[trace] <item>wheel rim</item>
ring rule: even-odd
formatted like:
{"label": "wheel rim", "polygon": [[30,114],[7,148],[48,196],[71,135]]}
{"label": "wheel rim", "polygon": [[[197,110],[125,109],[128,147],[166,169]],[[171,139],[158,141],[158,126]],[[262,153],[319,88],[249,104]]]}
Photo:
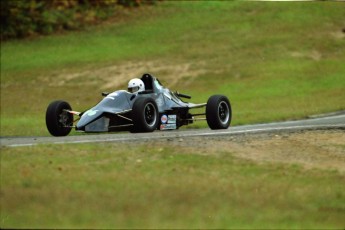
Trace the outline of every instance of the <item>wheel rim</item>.
{"label": "wheel rim", "polygon": [[218,110],[218,114],[220,121],[222,124],[226,124],[229,120],[230,115],[229,111],[229,107],[228,104],[224,101],[223,101],[219,103]]}
{"label": "wheel rim", "polygon": [[71,121],[70,116],[66,111],[62,111],[61,115],[60,113],[59,116],[59,126],[65,128],[65,127],[69,127],[71,124],[70,125]]}
{"label": "wheel rim", "polygon": [[145,107],[144,112],[145,120],[147,124],[147,125],[153,127],[156,122],[157,117],[156,113],[156,109],[154,105],[152,103],[148,103]]}

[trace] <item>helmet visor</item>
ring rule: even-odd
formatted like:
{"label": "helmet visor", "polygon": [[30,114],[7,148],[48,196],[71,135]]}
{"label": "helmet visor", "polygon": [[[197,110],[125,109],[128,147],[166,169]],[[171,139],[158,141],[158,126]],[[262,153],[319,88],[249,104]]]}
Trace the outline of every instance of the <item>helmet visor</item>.
{"label": "helmet visor", "polygon": [[128,88],[128,90],[130,93],[134,93],[138,91],[139,89],[138,85],[137,87],[134,87]]}

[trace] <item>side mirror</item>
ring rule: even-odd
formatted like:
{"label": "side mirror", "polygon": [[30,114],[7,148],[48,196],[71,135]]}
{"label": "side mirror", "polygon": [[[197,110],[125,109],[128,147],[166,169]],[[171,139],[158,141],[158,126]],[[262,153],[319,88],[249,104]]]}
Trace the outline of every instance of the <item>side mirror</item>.
{"label": "side mirror", "polygon": [[108,96],[110,93],[108,92],[102,92],[101,96],[102,95],[104,97]]}

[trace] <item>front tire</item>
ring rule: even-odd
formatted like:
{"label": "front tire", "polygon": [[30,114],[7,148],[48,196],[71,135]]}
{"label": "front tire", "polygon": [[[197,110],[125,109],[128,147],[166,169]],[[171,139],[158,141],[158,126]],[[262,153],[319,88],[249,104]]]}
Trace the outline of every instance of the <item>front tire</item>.
{"label": "front tire", "polygon": [[69,134],[72,128],[73,122],[73,115],[65,111],[68,110],[72,110],[71,106],[66,102],[64,101],[55,101],[50,104],[49,105],[46,112],[46,125],[48,130],[51,135],[56,136],[65,136]]}
{"label": "front tire", "polygon": [[226,96],[220,95],[213,95],[215,96],[211,96],[207,102],[206,109],[206,119],[209,127],[214,130],[219,129],[227,129],[230,125],[232,116],[232,112],[231,107],[229,100]]}
{"label": "front tire", "polygon": [[159,113],[157,105],[155,101],[151,98],[139,98],[133,103],[132,113],[133,127],[131,131],[134,132],[152,132],[157,129],[159,121]]}

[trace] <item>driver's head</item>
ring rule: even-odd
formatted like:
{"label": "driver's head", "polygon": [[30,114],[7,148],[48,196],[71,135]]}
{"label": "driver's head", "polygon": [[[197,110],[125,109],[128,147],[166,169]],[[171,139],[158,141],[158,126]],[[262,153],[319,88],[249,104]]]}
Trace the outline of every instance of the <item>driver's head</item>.
{"label": "driver's head", "polygon": [[128,90],[131,94],[132,93],[138,92],[145,91],[145,87],[143,81],[137,78],[133,78],[135,79],[131,79],[128,84]]}

